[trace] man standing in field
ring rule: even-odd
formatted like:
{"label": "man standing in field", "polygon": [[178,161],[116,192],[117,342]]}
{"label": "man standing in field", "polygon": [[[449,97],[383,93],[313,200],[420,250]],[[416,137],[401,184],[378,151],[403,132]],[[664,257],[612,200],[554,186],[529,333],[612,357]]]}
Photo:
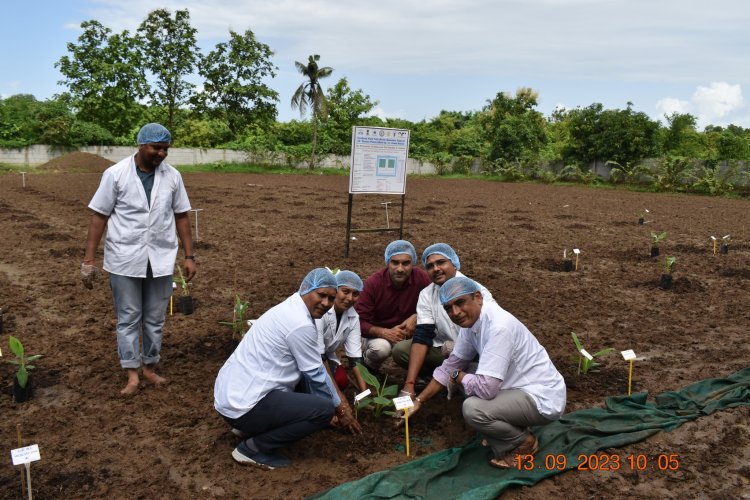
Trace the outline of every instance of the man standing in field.
{"label": "man standing in field", "polygon": [[385,250],[385,268],[368,277],[355,308],[359,315],[361,331],[363,339],[363,355],[366,367],[374,371],[379,370],[383,362],[391,355],[392,345],[412,337],[416,327],[416,307],[420,291],[430,284],[430,278],[423,269],[414,267],[416,260],[416,251],[410,242],[403,240],[397,240],[390,243]]}
{"label": "man standing in field", "polygon": [[[105,243],[103,269],[110,273],[110,283],[117,315],[117,341],[120,364],[127,372],[128,381],[121,394],[130,395],[138,392],[139,382],[138,368],[142,368],[143,376],[152,383],[159,384],[167,381],[155,372],[155,366],[159,362],[166,311],[172,291],[172,279],[178,248],[177,236],[181,242],[185,255],[183,264],[185,277],[189,282],[195,274],[196,268],[188,213],[191,207],[180,173],[176,169],[164,162],[172,141],[170,132],[160,124],[150,123],[143,126],[137,136],[138,152],[107,169],[102,176],[101,182],[89,205],[93,213],[89,224],[86,248],[80,275],[85,286],[91,289],[99,271],[95,264],[96,252],[106,225],[107,233]],[[141,329],[143,349],[139,348]]]}

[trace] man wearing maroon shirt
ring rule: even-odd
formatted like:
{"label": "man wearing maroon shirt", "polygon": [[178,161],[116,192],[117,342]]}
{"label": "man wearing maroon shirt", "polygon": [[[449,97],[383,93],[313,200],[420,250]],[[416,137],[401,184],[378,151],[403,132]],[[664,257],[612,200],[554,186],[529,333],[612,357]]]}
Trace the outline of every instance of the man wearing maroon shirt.
{"label": "man wearing maroon shirt", "polygon": [[368,277],[355,308],[359,315],[361,332],[363,339],[363,355],[366,366],[372,371],[378,371],[385,360],[390,356],[393,345],[412,336],[416,327],[416,307],[421,290],[431,283],[429,276],[423,269],[414,267],[416,260],[416,251],[410,242],[403,240],[397,240],[390,243],[385,250],[385,268]]}

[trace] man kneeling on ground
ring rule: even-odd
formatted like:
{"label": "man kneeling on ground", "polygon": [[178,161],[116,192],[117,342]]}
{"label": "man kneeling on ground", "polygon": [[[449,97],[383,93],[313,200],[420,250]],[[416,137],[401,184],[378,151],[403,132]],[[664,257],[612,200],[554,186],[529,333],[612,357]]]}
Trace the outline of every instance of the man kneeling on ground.
{"label": "man kneeling on ground", "polygon": [[[467,277],[455,277],[445,282],[440,289],[440,300],[452,321],[461,327],[453,352],[433,373],[433,378],[425,389],[415,398],[414,407],[409,410],[409,417],[420,410],[423,404],[447,386],[449,393],[461,387],[466,396],[461,412],[468,426],[479,432],[483,439],[482,444],[490,447],[493,453],[490,465],[503,469],[512,468],[518,455],[533,455],[539,449],[537,440],[528,427],[548,424],[562,417],[566,401],[566,387],[563,378],[551,361],[546,351],[527,328],[517,319],[494,302],[484,301],[478,284]],[[479,363],[475,374],[464,373],[469,363],[478,354]]]}
{"label": "man kneeling on ground", "polygon": [[[318,336],[314,320],[320,318],[332,307],[337,291],[337,281],[328,269],[319,268],[310,272],[302,282],[299,291],[269,310],[258,319],[220,370],[214,386],[215,408],[238,434],[249,436],[236,447],[231,456],[238,462],[269,469],[289,466],[291,460],[277,452],[278,448],[286,447],[303,438],[330,425],[347,427],[354,433],[362,432],[348,403],[340,399],[323,365],[318,346]],[[309,388],[309,393],[293,392],[300,382]]]}

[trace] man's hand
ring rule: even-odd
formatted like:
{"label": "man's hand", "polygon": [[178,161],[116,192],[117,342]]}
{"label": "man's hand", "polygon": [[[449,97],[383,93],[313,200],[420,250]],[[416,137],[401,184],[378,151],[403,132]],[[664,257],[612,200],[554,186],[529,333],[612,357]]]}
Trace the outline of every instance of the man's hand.
{"label": "man's hand", "polygon": [[422,403],[418,400],[412,398],[414,406],[400,411],[393,415],[395,419],[396,417],[395,427],[399,427],[405,423],[406,416],[406,412],[408,412],[408,416],[411,417],[422,407]]}
{"label": "man's hand", "polygon": [[409,396],[413,399],[416,395],[415,387],[413,382],[405,382],[404,386],[403,387],[398,394],[399,397],[408,396]]}
{"label": "man's hand", "polygon": [[100,274],[100,270],[92,264],[82,263],[80,273],[82,281],[84,285],[87,289],[93,289],[93,282],[97,279]]}
{"label": "man's hand", "polygon": [[399,327],[395,327],[393,328],[383,328],[380,334],[381,338],[382,338],[388,341],[392,344],[395,344],[405,339],[405,333],[397,328]]}
{"label": "man's hand", "polygon": [[358,421],[354,417],[350,407],[345,402],[337,408],[334,420],[338,420],[334,426],[346,428],[353,434],[361,434],[362,431],[361,426]]}
{"label": "man's hand", "polygon": [[184,266],[184,276],[188,282],[195,276],[196,272],[196,264],[194,260],[190,259],[184,259],[183,268]]}

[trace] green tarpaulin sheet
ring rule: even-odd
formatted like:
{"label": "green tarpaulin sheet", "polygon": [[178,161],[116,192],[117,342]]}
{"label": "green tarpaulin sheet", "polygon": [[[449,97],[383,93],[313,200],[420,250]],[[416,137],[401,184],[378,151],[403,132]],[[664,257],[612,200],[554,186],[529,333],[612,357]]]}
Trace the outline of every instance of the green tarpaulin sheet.
{"label": "green tarpaulin sheet", "polygon": [[[499,470],[488,465],[489,451],[476,439],[462,447],[448,449],[385,471],[372,474],[359,480],[343,484],[310,498],[325,499],[359,498],[473,499],[493,499],[512,485],[532,485],[545,478],[577,466],[579,454],[592,454],[603,449],[619,447],[643,440],[659,431],[671,431],[684,423],[725,408],[750,405],[750,368],[746,368],[724,378],[706,379],[677,391],[669,391],[657,395],[652,403],[647,401],[648,393],[638,393],[627,396],[610,397],[605,400],[605,407],[581,410],[567,414],[558,422],[533,429],[540,442],[540,447],[533,470]],[[566,455],[568,468],[561,470],[547,467],[543,462],[548,455]]]}

